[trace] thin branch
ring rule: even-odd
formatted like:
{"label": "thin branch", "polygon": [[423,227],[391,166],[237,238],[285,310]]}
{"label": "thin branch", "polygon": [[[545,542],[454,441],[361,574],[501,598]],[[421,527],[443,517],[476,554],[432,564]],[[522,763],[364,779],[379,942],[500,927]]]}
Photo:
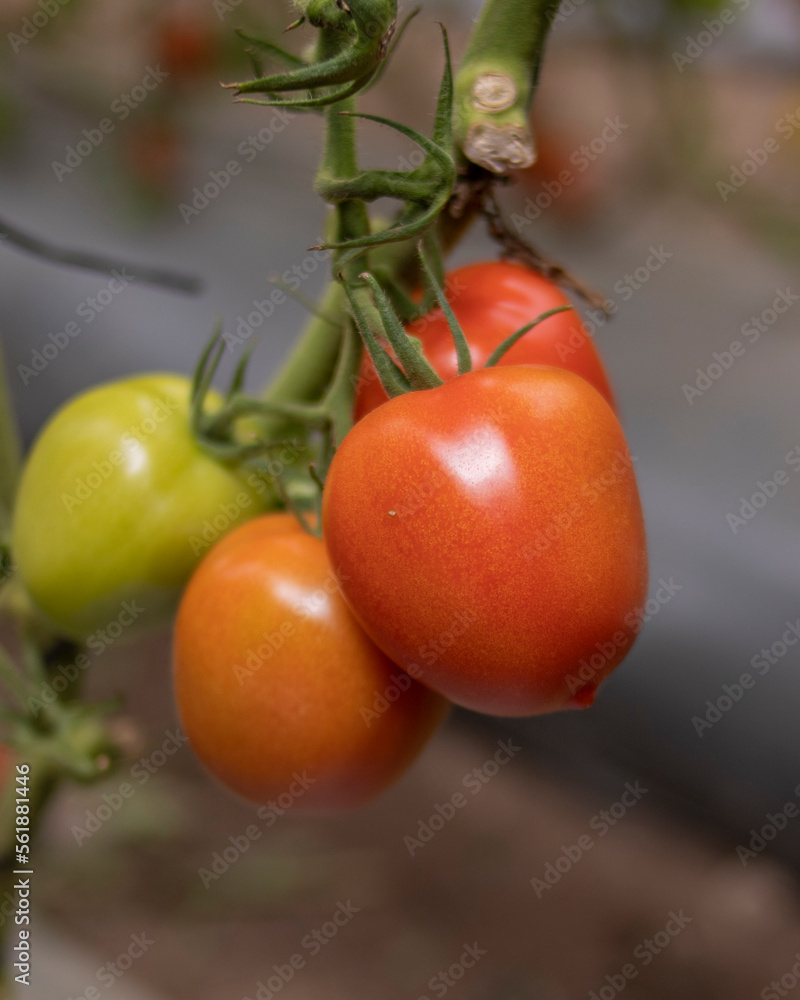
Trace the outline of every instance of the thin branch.
{"label": "thin branch", "polygon": [[114,272],[123,269],[133,273],[133,279],[141,283],[152,285],[188,294],[197,294],[203,289],[203,282],[200,278],[163,269],[137,265],[101,254],[61,247],[55,245],[23,231],[0,217],[0,241],[6,241],[15,248],[51,263],[87,270],[115,277]]}

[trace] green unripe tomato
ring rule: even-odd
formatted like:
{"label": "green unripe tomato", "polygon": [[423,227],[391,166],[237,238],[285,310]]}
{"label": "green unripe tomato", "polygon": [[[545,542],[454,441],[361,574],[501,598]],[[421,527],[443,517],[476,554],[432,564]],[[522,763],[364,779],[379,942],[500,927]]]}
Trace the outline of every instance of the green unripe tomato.
{"label": "green unripe tomato", "polygon": [[[235,526],[264,511],[273,503],[272,488],[254,472],[238,472],[209,458],[193,440],[189,421],[190,381],[172,374],[149,374],[101,385],[67,402],[50,420],[35,442],[23,471],[14,514],[12,548],[21,578],[34,601],[61,633],[81,640],[117,621],[129,635],[166,624],[192,571],[212,544]],[[211,396],[210,407],[219,405],[219,398]]]}

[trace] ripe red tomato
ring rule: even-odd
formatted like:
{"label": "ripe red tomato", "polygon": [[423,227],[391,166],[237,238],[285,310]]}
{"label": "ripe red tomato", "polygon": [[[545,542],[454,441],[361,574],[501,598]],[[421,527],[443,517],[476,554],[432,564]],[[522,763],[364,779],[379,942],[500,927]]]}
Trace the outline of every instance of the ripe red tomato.
{"label": "ripe red tomato", "polygon": [[369,635],[392,660],[407,669],[422,668],[421,680],[459,705],[492,714],[518,716],[590,704],[598,686],[629,651],[636,633],[635,611],[646,597],[647,565],[644,526],[630,453],[614,412],[594,388],[571,372],[542,365],[481,369],[434,388],[397,397],[367,416],[345,437],[328,473],[323,506],[323,533],[345,598]]}
{"label": "ripe red tomato", "polygon": [[[496,348],[510,335],[545,312],[570,303],[569,299],[553,282],[518,263],[497,261],[470,265],[452,272],[447,279],[447,297],[463,329],[470,348],[474,369],[482,368]],[[595,346],[576,312],[565,312],[551,317],[524,335],[502,359],[499,365],[544,364],[573,371],[588,381],[615,407],[612,391]],[[440,308],[409,325],[408,333],[421,339],[425,355],[442,379],[448,381],[456,376],[458,368],[456,351],[448,325]],[[357,420],[388,400],[369,357],[365,352],[357,393],[355,414]]]}
{"label": "ripe red tomato", "polygon": [[242,526],[213,548],[190,581],[178,613],[174,649],[175,684],[180,715],[194,750],[209,770],[229,788],[256,802],[291,797],[293,813],[330,811],[362,805],[392,783],[409,766],[446,713],[447,702],[392,664],[362,632],[340,596],[322,541],[304,533],[289,515],[267,515]]}

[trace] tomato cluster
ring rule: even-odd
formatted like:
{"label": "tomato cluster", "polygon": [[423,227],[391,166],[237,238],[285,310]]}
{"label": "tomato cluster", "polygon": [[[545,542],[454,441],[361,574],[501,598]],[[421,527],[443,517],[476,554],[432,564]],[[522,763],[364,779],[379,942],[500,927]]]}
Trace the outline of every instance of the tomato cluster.
{"label": "tomato cluster", "polygon": [[323,498],[323,542],[302,533],[286,515],[269,515],[239,529],[213,550],[187,588],[178,619],[175,646],[176,690],[183,721],[202,760],[226,784],[256,801],[268,801],[304,774],[317,781],[296,806],[298,810],[356,805],[389,784],[414,757],[442,717],[447,701],[490,714],[525,715],[587,705],[632,644],[631,612],[646,598],[647,566],[644,526],[630,453],[614,410],[611,389],[595,347],[574,313],[559,313],[527,333],[494,368],[482,367],[503,341],[532,318],[568,302],[552,283],[517,264],[496,262],[463,268],[448,276],[448,298],[466,336],[475,371],[458,376],[457,354],[447,317],[438,308],[408,328],[445,384],[388,400],[369,357],[364,357],[355,403],[356,425],[341,443],[329,471]]}
{"label": "tomato cluster", "polygon": [[438,387],[387,398],[368,358],[363,361],[355,402],[356,422],[333,456],[323,494],[321,540],[287,513],[266,513],[275,494],[200,450],[190,423],[190,384],[175,376],[147,376],[97,388],[64,407],[42,433],[26,466],[16,508],[13,544],[21,575],[33,599],[63,633],[80,638],[115,618],[123,601],[139,601],[151,625],[166,621],[182,591],[174,638],[175,689],[181,718],[198,757],[223,784],[249,799],[264,803],[291,792],[298,813],[360,806],[396,779],[417,755],[453,703],[481,712],[516,717],[591,704],[597,688],[633,645],[632,613],[645,599],[647,568],[644,528],[633,467],[605,373],[593,344],[573,312],[555,314],[525,334],[496,366],[482,367],[508,335],[567,300],[551,282],[515,263],[486,263],[456,270],[447,280],[448,297],[466,337],[475,370],[460,375],[450,326],[439,309],[408,328],[443,381]]}

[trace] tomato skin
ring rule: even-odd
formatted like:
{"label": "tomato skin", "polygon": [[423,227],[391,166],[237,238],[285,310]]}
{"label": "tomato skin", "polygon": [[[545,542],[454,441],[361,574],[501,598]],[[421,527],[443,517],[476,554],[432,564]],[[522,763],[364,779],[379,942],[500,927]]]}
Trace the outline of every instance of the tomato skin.
{"label": "tomato skin", "polygon": [[15,506],[12,546],[22,579],[35,602],[61,633],[80,640],[116,621],[126,602],[135,602],[136,613],[124,617],[126,637],[169,622],[186,581],[204,553],[222,532],[263,511],[272,500],[271,488],[252,473],[240,475],[207,457],[192,439],[189,423],[190,381],[181,375],[151,374],[100,385],[69,401],[51,418],[33,445],[24,469]]}
{"label": "tomato skin", "polygon": [[[570,303],[568,297],[550,280],[518,263],[497,261],[470,265],[452,272],[447,278],[448,299],[468,341],[474,369],[482,368],[496,348],[510,335],[545,312]],[[571,311],[551,317],[524,335],[500,361],[500,365],[542,364],[573,371],[594,386],[614,409],[613,392],[596,349],[577,312]],[[457,357],[451,333],[441,310],[437,309],[408,326],[408,333],[421,339],[425,355],[441,378],[447,382],[458,374]],[[362,364],[354,414],[358,420],[388,400],[370,358],[365,354]]]}
{"label": "tomato skin", "polygon": [[367,416],[344,439],[329,470],[323,505],[323,531],[331,561],[339,573],[342,592],[365,630],[388,656],[403,667],[422,667],[420,679],[455,703],[488,714],[520,716],[591,704],[598,684],[618,665],[630,648],[637,631],[633,613],[646,598],[647,562],[643,519],[630,455],[619,423],[605,400],[586,382],[568,371],[538,365],[485,369],[461,376],[438,388],[397,397]]}
{"label": "tomato skin", "polygon": [[292,813],[325,812],[358,807],[386,788],[409,766],[447,711],[447,703],[390,662],[362,631],[341,598],[322,541],[304,533],[288,515],[267,515],[237,529],[216,546],[199,567],[186,590],[177,618],[174,649],[175,685],[180,715],[193,748],[208,770],[229,788],[251,800],[264,803],[285,793],[304,772],[313,782],[291,806]]}

